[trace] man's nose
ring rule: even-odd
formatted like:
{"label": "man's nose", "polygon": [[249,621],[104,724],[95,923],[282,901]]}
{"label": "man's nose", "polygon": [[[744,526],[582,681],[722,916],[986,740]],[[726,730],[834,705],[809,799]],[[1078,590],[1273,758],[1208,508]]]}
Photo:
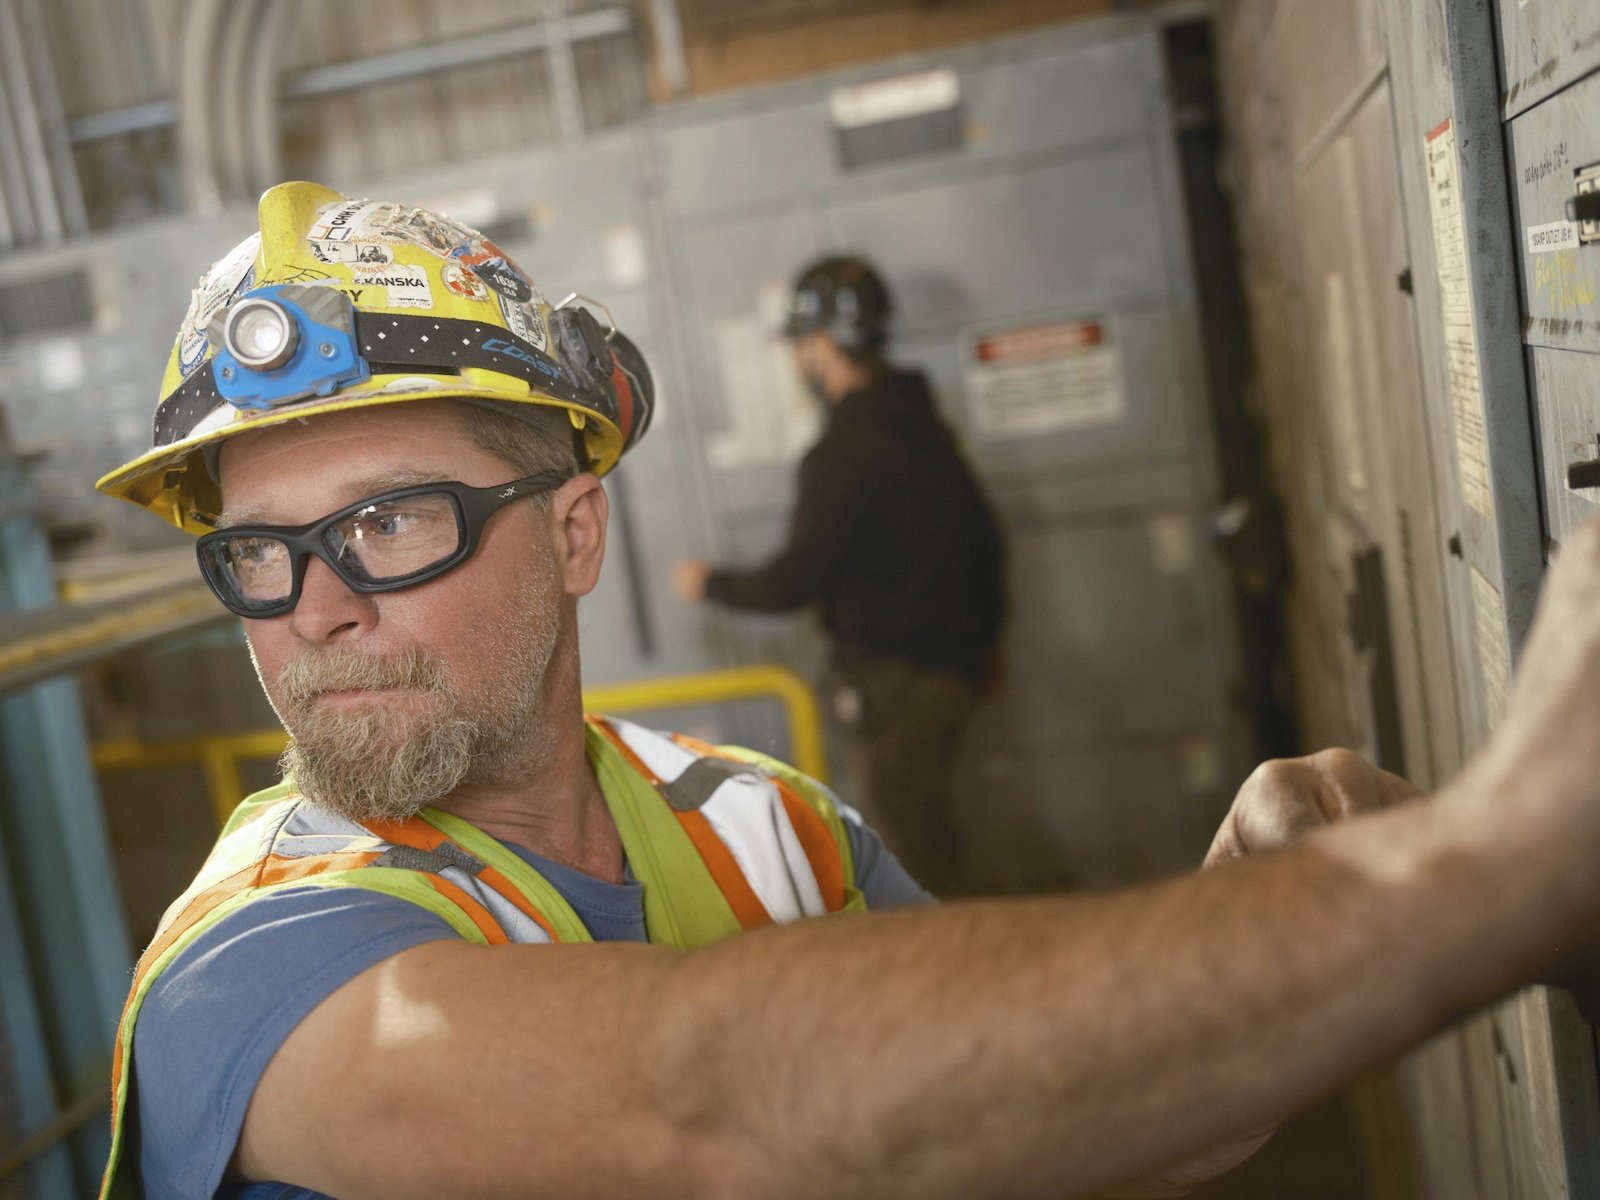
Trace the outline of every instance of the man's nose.
{"label": "man's nose", "polygon": [[327,644],[357,636],[369,631],[377,622],[377,606],[373,596],[356,593],[322,560],[313,556],[307,564],[298,602],[290,614],[291,628],[298,638],[316,644]]}

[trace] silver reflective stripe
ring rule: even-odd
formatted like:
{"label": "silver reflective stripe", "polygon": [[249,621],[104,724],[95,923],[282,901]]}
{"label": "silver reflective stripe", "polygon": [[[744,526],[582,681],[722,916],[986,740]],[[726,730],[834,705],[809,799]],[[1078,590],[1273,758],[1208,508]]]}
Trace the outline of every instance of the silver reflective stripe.
{"label": "silver reflective stripe", "polygon": [[[670,800],[680,781],[688,781],[683,790],[685,797],[693,796],[715,779],[715,785],[696,807],[729,850],[749,884],[775,922],[781,923],[827,913],[814,872],[791,822],[776,783],[750,764],[702,757],[661,734],[623,720],[607,718],[612,729],[664,784],[661,790]],[[714,769],[696,768],[701,763],[718,763]]]}

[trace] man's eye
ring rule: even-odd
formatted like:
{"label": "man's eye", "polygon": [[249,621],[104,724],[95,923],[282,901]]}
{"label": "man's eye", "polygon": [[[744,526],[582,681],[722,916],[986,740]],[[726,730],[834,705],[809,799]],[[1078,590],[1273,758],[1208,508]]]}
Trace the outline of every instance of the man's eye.
{"label": "man's eye", "polygon": [[274,561],[282,550],[281,544],[269,539],[252,538],[237,540],[230,544],[230,554],[235,564],[246,567],[259,567]]}
{"label": "man's eye", "polygon": [[374,537],[388,539],[427,533],[438,521],[438,514],[421,510],[398,509],[374,511],[363,515],[354,529],[356,538]]}
{"label": "man's eye", "polygon": [[407,511],[393,511],[370,514],[362,523],[362,532],[369,536],[374,534],[384,537],[393,537],[415,532],[425,527],[426,518],[419,514]]}

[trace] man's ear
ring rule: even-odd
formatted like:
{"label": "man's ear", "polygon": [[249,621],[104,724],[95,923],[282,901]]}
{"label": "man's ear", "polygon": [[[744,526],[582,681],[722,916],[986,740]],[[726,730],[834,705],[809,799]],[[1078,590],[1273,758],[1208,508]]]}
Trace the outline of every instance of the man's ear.
{"label": "man's ear", "polygon": [[597,584],[604,557],[609,511],[607,495],[599,479],[593,474],[579,473],[552,493],[549,512],[564,589],[571,596],[587,595]]}

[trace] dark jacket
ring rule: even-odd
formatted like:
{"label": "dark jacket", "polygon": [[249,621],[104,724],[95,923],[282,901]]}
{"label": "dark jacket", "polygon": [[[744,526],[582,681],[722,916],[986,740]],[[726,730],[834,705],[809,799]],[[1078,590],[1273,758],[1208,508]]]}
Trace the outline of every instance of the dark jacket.
{"label": "dark jacket", "polygon": [[1004,610],[1003,543],[994,515],[935,408],[921,372],[889,372],[837,403],[825,432],[800,463],[798,498],[784,550],[760,569],[712,571],[705,588],[709,598],[734,607],[780,612],[816,602],[842,661],[855,656],[902,658],[981,679],[999,635]]}

